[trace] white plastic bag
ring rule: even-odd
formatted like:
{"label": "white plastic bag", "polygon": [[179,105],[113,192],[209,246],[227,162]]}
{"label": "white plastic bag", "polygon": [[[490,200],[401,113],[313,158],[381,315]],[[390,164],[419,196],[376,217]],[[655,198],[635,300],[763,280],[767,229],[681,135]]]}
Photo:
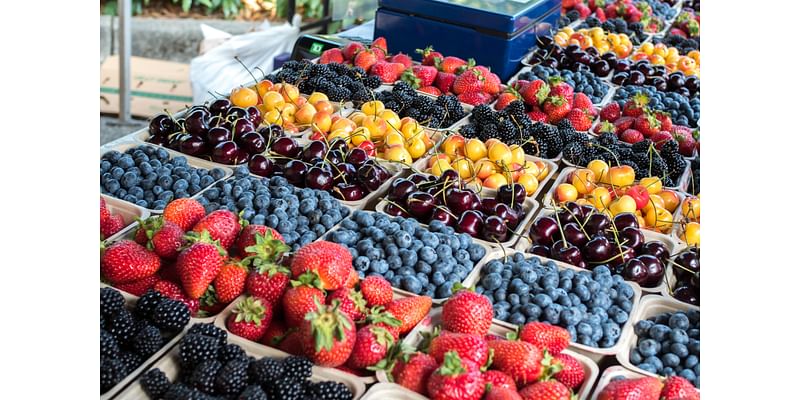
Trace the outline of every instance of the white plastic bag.
{"label": "white plastic bag", "polygon": [[[278,26],[270,26],[268,21],[261,25],[257,31],[230,37],[204,54],[193,59],[190,64],[190,77],[192,85],[194,104],[202,104],[215,98],[214,94],[227,94],[235,87],[239,85],[250,85],[255,83],[247,69],[251,71],[258,78],[264,73],[270,73],[273,69],[273,61],[275,56],[292,51],[295,41],[299,38],[300,15],[294,15],[293,24],[285,23]],[[213,40],[225,39],[224,32],[209,27],[203,29],[204,35]],[[241,63],[234,58],[238,56]],[[242,63],[248,68],[243,67]]]}

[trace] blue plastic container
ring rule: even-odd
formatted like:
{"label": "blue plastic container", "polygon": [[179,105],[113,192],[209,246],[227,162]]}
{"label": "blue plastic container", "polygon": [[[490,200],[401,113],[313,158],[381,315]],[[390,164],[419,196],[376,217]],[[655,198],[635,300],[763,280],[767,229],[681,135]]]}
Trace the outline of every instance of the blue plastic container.
{"label": "blue plastic container", "polygon": [[537,35],[550,34],[555,28],[560,13],[561,1],[555,0],[380,0],[375,22],[375,37],[383,36],[387,39],[391,53],[404,52],[420,60],[420,55],[415,53],[415,49],[431,45],[442,54],[464,58],[474,58],[478,64],[486,65],[505,82],[520,68],[523,58],[536,44]]}

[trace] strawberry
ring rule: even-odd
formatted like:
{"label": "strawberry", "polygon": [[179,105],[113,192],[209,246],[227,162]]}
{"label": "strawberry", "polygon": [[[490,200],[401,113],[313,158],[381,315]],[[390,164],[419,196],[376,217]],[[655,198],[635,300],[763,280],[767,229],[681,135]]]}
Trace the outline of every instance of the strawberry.
{"label": "strawberry", "polygon": [[487,342],[479,335],[464,333],[454,333],[442,331],[439,335],[433,338],[430,342],[428,354],[435,358],[437,362],[442,363],[444,359],[445,354],[451,351],[455,351],[462,359],[473,361],[480,366],[485,365],[489,357],[489,348]]}
{"label": "strawberry", "polygon": [[501,371],[495,370],[488,370],[483,373],[484,380],[487,384],[491,384],[495,388],[501,388],[512,389],[515,393],[517,389],[516,385],[513,379],[507,374]]}
{"label": "strawberry", "polygon": [[332,49],[325,50],[320,56],[318,64],[339,63],[344,63],[344,57],[341,48],[330,48]]}
{"label": "strawberry", "polygon": [[496,340],[488,342],[490,348],[494,353],[492,368],[502,371],[512,377],[518,385],[525,385],[539,380],[544,374],[546,366],[549,366],[549,361],[544,356],[543,351],[536,346],[528,342],[512,340]]}
{"label": "strawberry", "polygon": [[105,199],[102,197],[100,197],[100,217],[101,227],[104,220],[105,221],[111,214],[107,206]]}
{"label": "strawberry", "polygon": [[303,355],[302,340],[302,334],[298,328],[289,328],[286,335],[280,342],[277,348],[289,354],[296,355]]}
{"label": "strawberry", "polygon": [[297,278],[306,272],[313,272],[318,276],[322,289],[329,290],[335,290],[344,286],[350,275],[352,268],[352,256],[346,247],[336,243],[325,241],[313,242],[301,248],[295,253],[291,263],[292,277]]}
{"label": "strawberry", "polygon": [[223,264],[213,283],[215,289],[218,302],[224,304],[228,304],[244,292],[245,283],[248,276],[248,268],[242,264],[240,260],[234,258],[229,260]]}
{"label": "strawberry", "polygon": [[123,229],[125,227],[125,223],[122,216],[120,214],[111,215],[100,222],[100,226],[101,240],[112,236]]}
{"label": "strawberry", "polygon": [[483,91],[491,95],[495,95],[501,92],[501,83],[500,78],[495,74],[490,72],[484,75],[485,78],[483,87]]}
{"label": "strawberry", "polygon": [[673,124],[669,113],[661,111],[654,112],[656,118],[660,124],[660,130],[671,131],[673,127]]}
{"label": "strawberry", "polygon": [[306,314],[300,329],[300,339],[304,355],[310,359],[317,365],[325,367],[336,367],[345,363],[353,350],[356,339],[356,327],[354,322],[340,310],[338,301],[331,306],[324,305],[315,299],[315,309]]}
{"label": "strawberry", "polygon": [[289,277],[290,271],[286,268],[276,264],[266,263],[253,267],[247,278],[245,284],[247,292],[251,295],[259,297],[267,304],[275,304],[281,299],[289,284],[290,279]]}
{"label": "strawberry", "polygon": [[574,94],[572,109],[577,108],[588,112],[593,109],[593,106],[591,100],[588,96],[584,94],[579,92]]}
{"label": "strawberry", "polygon": [[623,116],[614,121],[615,132],[618,134],[628,129],[632,128],[635,121],[635,118],[627,116]]}
{"label": "strawberry", "polygon": [[179,285],[170,281],[162,280],[153,285],[153,289],[166,297],[180,301],[185,304],[186,304],[190,311],[192,316],[196,316],[200,309],[199,299],[190,299],[180,287]]}
{"label": "strawberry", "polygon": [[657,150],[660,150],[664,143],[670,140],[673,140],[673,136],[668,132],[664,131],[660,131],[649,138],[654,144]]}
{"label": "strawberry", "polygon": [[492,304],[486,296],[476,293],[472,290],[461,288],[457,284],[456,291],[444,304],[442,308],[442,328],[447,331],[459,333],[467,333],[482,336],[487,334],[492,323],[493,315],[493,311]]}
{"label": "strawberry", "polygon": [[231,314],[226,319],[226,329],[233,334],[252,341],[259,341],[266,331],[271,321],[272,315],[271,308],[263,305],[260,300],[252,296],[248,296],[237,303]]}
{"label": "strawberry", "polygon": [[566,116],[567,120],[569,120],[575,130],[580,131],[588,131],[590,128],[591,130],[592,120],[587,112],[582,109],[578,108],[572,108]]}
{"label": "strawberry", "polygon": [[664,400],[700,400],[700,395],[696,388],[691,383],[691,382],[680,376],[671,376],[666,379],[661,394],[661,398]]}
{"label": "strawberry", "polygon": [[457,76],[453,84],[453,92],[456,94],[460,94],[468,92],[480,92],[483,90],[485,78],[478,68],[473,68],[467,70],[460,75]]}
{"label": "strawberry", "polygon": [[208,231],[204,231],[199,235],[193,234],[187,235],[187,238],[192,244],[180,253],[176,262],[176,267],[179,274],[181,282],[185,291],[189,298],[196,299],[200,298],[206,291],[217,275],[226,259],[227,253],[220,245],[218,240],[212,240]]}
{"label": "strawberry", "polygon": [[369,71],[370,75],[378,76],[383,83],[393,83],[398,80],[400,75],[397,71],[397,65],[402,66],[402,64],[396,64],[380,61],[375,63]]}
{"label": "strawberry", "polygon": [[388,51],[387,40],[383,37],[379,37],[374,39],[371,45],[371,48],[377,48],[381,49],[385,52],[383,53],[388,53]]}
{"label": "strawberry", "polygon": [[571,109],[571,104],[564,96],[551,96],[546,99],[543,104],[543,110],[547,115],[547,119],[549,123],[556,123],[565,117]]}
{"label": "strawberry", "polygon": [[364,45],[358,42],[350,42],[343,47],[342,53],[345,60],[349,61],[353,61],[357,54],[365,49]]}
{"label": "strawberry", "polygon": [[618,102],[612,102],[607,105],[601,109],[599,116],[600,116],[601,120],[613,122],[617,120],[621,115],[621,110]]}
{"label": "strawberry", "polygon": [[354,369],[365,369],[376,365],[385,358],[390,348],[394,345],[395,341],[394,337],[384,328],[376,325],[366,325],[358,330],[356,334],[355,344],[347,362],[347,366]]}
{"label": "strawberry", "polygon": [[384,328],[393,336],[395,340],[399,340],[400,336],[400,327],[403,322],[396,318],[392,313],[386,312],[382,306],[377,306],[370,309],[366,316],[367,323]]}
{"label": "strawberry", "polygon": [[164,209],[163,214],[164,219],[176,223],[185,232],[189,231],[198,222],[206,215],[204,207],[196,200],[188,198],[172,200]]}
{"label": "strawberry", "polygon": [[378,60],[375,54],[372,50],[362,50],[356,54],[353,62],[355,66],[360,67],[365,71],[370,72],[370,68],[377,63]]}
{"label": "strawberry", "polygon": [[394,300],[386,306],[386,311],[392,314],[393,316],[401,321],[400,330],[400,334],[408,333],[418,323],[427,315],[431,308],[432,304],[432,299],[428,296],[414,296],[416,297],[403,298]]}
{"label": "strawberry", "polygon": [[444,93],[448,93],[452,91],[452,87],[454,82],[456,78],[456,75],[451,73],[438,72],[434,82],[435,86]]}
{"label": "strawberry", "polygon": [[159,256],[166,259],[175,259],[184,243],[184,231],[175,223],[165,219],[163,216],[152,216],[143,221],[139,220],[139,227],[136,232],[135,237],[136,242],[140,244],[145,245],[148,249],[153,251]]}
{"label": "strawberry", "polygon": [[[597,135],[599,135],[603,133],[616,133],[617,132],[615,127],[614,124],[608,121],[601,121],[600,123],[593,128],[593,132]],[[624,118],[628,118],[630,117],[626,117]]]}
{"label": "strawberry", "polygon": [[284,253],[290,250],[288,246],[284,244],[284,239],[280,233],[273,229],[263,225],[253,225],[249,224],[245,221],[245,225],[236,240],[236,249],[241,257],[250,259],[251,261],[257,258],[262,262],[274,262]]}
{"label": "strawberry", "polygon": [[530,105],[540,105],[546,100],[550,93],[551,89],[543,80],[537,80],[531,81],[523,86],[519,90],[520,94],[526,103]]}
{"label": "strawberry", "polygon": [[436,59],[442,59],[444,56],[440,52],[434,51],[432,46],[429,46],[424,49],[416,49],[416,53],[421,54],[422,58],[422,65],[430,66],[434,66],[436,62]]}
{"label": "strawberry", "polygon": [[113,284],[133,282],[152,275],[158,271],[161,265],[161,260],[156,254],[135,242],[130,240],[120,240],[105,248],[101,257],[101,263],[100,267],[102,276]]}
{"label": "strawberry", "polygon": [[375,54],[376,59],[379,63],[381,61],[386,61],[387,56],[387,52],[382,49],[383,48],[377,47],[370,47],[371,51]]}
{"label": "strawberry", "polygon": [[533,344],[539,348],[547,350],[552,354],[559,354],[569,346],[571,336],[569,332],[564,328],[546,323],[538,322],[530,322],[522,327],[518,335],[520,340]]}
{"label": "strawberry", "polygon": [[339,309],[354,321],[357,322],[364,320],[366,312],[366,302],[360,292],[352,289],[343,287],[332,292],[327,296],[326,303],[331,305],[337,299],[340,303]]}
{"label": "strawberry", "polygon": [[270,347],[277,348],[288,332],[288,330],[286,326],[281,319],[277,318],[273,318],[266,330],[259,341],[259,343],[263,344]]}
{"label": "strawberry", "polygon": [[308,285],[309,281],[313,280],[313,276],[309,275],[303,275],[299,281],[293,281],[291,286],[283,295],[282,300],[284,319],[289,327],[295,327],[300,326],[303,322],[306,314],[317,309],[316,303],[324,303],[325,295],[323,291],[315,287]]}
{"label": "strawberry", "polygon": [[483,399],[486,400],[522,400],[522,399],[516,390],[492,385],[490,389],[489,388],[487,392]]}
{"label": "strawberry", "polygon": [[490,95],[484,92],[480,91],[470,91],[458,95],[458,100],[463,103],[469,104],[474,106],[489,103],[492,99]]}
{"label": "strawberry", "polygon": [[566,101],[571,105],[574,100],[574,89],[567,83],[563,81],[558,77],[551,77],[549,81],[550,87],[550,96],[563,96]]}
{"label": "strawberry", "polygon": [[435,61],[435,67],[440,71],[447,73],[451,73],[456,74],[460,73],[464,69],[472,67],[475,65],[474,59],[470,59],[469,63],[461,58],[453,56],[448,56],[443,58],[437,59]]}
{"label": "strawberry", "polygon": [[377,306],[384,306],[388,304],[392,301],[393,295],[391,284],[389,281],[382,277],[377,275],[370,275],[360,282],[360,289],[366,302],[366,306],[370,308]]}
{"label": "strawberry", "polygon": [[404,68],[405,69],[410,68],[413,64],[411,57],[406,54],[402,53],[398,53],[393,56],[389,59],[390,62],[403,64]]}
{"label": "strawberry", "polygon": [[691,134],[688,134],[679,132],[672,135],[679,144],[679,153],[684,156],[689,157],[693,156],[697,143]]}
{"label": "strawberry", "polygon": [[121,283],[115,284],[116,288],[136,296],[142,296],[149,289],[153,287],[156,283],[160,281],[160,277],[156,274],[134,281],[125,283]]}
{"label": "strawberry", "polygon": [[544,113],[540,111],[532,111],[526,114],[528,115],[528,116],[532,121],[546,123],[547,121],[547,114]]}
{"label": "strawberry", "polygon": [[238,217],[232,212],[228,210],[216,210],[203,217],[192,229],[193,232],[200,233],[204,230],[208,231],[212,240],[218,240],[220,245],[226,250],[230,247],[236,239],[241,229],[241,226]]}
{"label": "strawberry", "polygon": [[554,365],[559,364],[561,369],[559,372],[555,373],[554,378],[559,382],[571,389],[577,389],[583,382],[585,378],[585,372],[583,367],[577,359],[565,353],[561,353],[554,356]]}
{"label": "strawberry", "polygon": [[640,132],[646,137],[650,137],[654,134],[662,130],[661,128],[661,124],[654,114],[648,112],[641,115],[635,119],[634,124],[634,128]]}
{"label": "strawberry", "polygon": [[523,400],[573,400],[574,398],[570,389],[558,381],[552,380],[547,380],[543,381],[537,382],[522,389],[519,393]]}
{"label": "strawberry", "polygon": [[417,89],[421,92],[427,93],[432,95],[434,96],[438,96],[442,95],[442,91],[438,88],[435,86],[427,86]]}
{"label": "strawberry", "polygon": [[412,88],[417,89],[421,87],[432,85],[435,80],[437,73],[436,68],[431,66],[415,65],[410,68],[406,69],[400,79],[409,84]]}
{"label": "strawberry", "polygon": [[635,95],[634,94],[633,98],[627,100],[624,104],[622,114],[625,116],[633,117],[637,117],[643,114],[645,107],[649,104],[649,99],[647,95],[643,93],[639,93]]}
{"label": "strawberry", "polygon": [[515,91],[508,91],[501,93],[498,97],[494,106],[494,109],[498,111],[504,109],[512,102],[516,100],[521,100],[519,94]]}
{"label": "strawberry", "polygon": [[480,400],[485,390],[485,384],[482,378],[478,365],[468,360],[461,360],[456,352],[448,352],[445,356],[444,361],[439,368],[432,373],[427,384],[428,396],[433,400]]}
{"label": "strawberry", "polygon": [[598,8],[595,12],[595,16],[601,23],[607,21],[607,17],[606,17],[604,9],[600,8]]}
{"label": "strawberry", "polygon": [[434,358],[427,354],[419,352],[414,353],[405,353],[395,364],[391,371],[391,375],[395,383],[415,392],[426,395],[427,391],[426,385],[433,371],[437,369],[438,365]]}
{"label": "strawberry", "polygon": [[636,129],[626,129],[623,133],[619,135],[619,139],[624,142],[632,144],[637,143],[644,140],[644,135]]}
{"label": "strawberry", "polygon": [[344,286],[346,288],[355,288],[358,284],[360,278],[357,272],[356,272],[354,268],[350,273],[349,277]]}
{"label": "strawberry", "polygon": [[624,379],[613,381],[603,388],[597,396],[597,400],[659,400],[663,385],[661,381],[654,377],[645,377],[636,379]]}

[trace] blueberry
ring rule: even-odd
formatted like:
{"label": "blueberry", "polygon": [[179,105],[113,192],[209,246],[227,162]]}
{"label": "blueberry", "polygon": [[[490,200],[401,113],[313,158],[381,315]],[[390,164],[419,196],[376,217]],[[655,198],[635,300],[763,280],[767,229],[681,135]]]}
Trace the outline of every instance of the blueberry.
{"label": "blueberry", "polygon": [[661,356],[661,361],[663,362],[664,366],[672,367],[676,367],[680,365],[680,357],[675,354],[671,353],[667,353]]}
{"label": "blueberry", "polygon": [[561,312],[559,305],[555,304],[551,304],[550,306],[545,307],[543,311],[543,315],[546,321],[552,324],[558,324],[560,317]]}
{"label": "blueberry", "polygon": [[456,251],[455,256],[455,260],[460,263],[465,263],[471,260],[469,253],[467,250],[460,249]]}
{"label": "blueberry", "polygon": [[452,287],[451,284],[453,283],[448,281],[438,286],[437,287],[435,291],[435,297],[438,299],[446,298],[450,296],[451,294]]}
{"label": "blueberry", "polygon": [[406,249],[402,249],[399,253],[404,265],[408,266],[412,266],[416,264],[418,259],[417,253],[413,251]]}
{"label": "blueberry", "polygon": [[470,259],[474,262],[477,262],[485,256],[486,252],[485,248],[484,248],[478,244],[473,243],[469,245],[468,249]]}
{"label": "blueberry", "polygon": [[526,323],[526,319],[524,315],[520,312],[516,312],[510,315],[508,322],[515,325],[522,325]]}
{"label": "blueberry", "polygon": [[687,333],[682,329],[674,329],[670,332],[669,336],[670,340],[675,343],[687,344],[689,342],[689,338]]}
{"label": "blueberry", "polygon": [[353,264],[354,268],[360,271],[366,271],[368,270],[370,265],[370,259],[364,256],[357,256],[353,262]]}
{"label": "blueberry", "polygon": [[655,356],[659,352],[660,348],[660,343],[655,340],[651,339],[643,339],[638,342],[637,348],[642,356],[645,357]]}
{"label": "blueberry", "polygon": [[657,369],[651,364],[647,363],[642,363],[638,365],[638,369],[639,368],[648,372],[655,374],[657,373]]}
{"label": "blueberry", "polygon": [[677,375],[693,382],[697,379],[697,376],[693,370],[688,368],[683,370]]}
{"label": "blueberry", "polygon": [[120,189],[120,185],[118,181],[114,179],[109,179],[104,185],[105,190],[109,193],[113,194],[117,193]]}
{"label": "blueberry", "polygon": [[428,263],[424,261],[421,260],[416,263],[414,267],[416,272],[421,272],[425,274],[430,274],[432,270],[432,266]]}
{"label": "blueberry", "polygon": [[401,231],[396,234],[395,239],[396,242],[398,247],[403,248],[408,248],[410,247],[412,242],[412,238],[410,234],[405,231]]}
{"label": "blueberry", "polygon": [[419,255],[420,259],[428,263],[433,263],[437,260],[437,256],[436,253],[433,248],[432,248],[428,246],[424,246],[421,250],[420,248]]}
{"label": "blueberry", "polygon": [[534,295],[534,303],[540,307],[545,308],[552,304],[552,299],[548,296],[545,294],[541,293]]}
{"label": "blueberry", "polygon": [[692,328],[687,331],[689,338],[695,339],[699,339],[700,337],[700,330],[695,328]]}
{"label": "blueberry", "polygon": [[675,328],[683,330],[687,330],[690,326],[690,322],[688,316],[684,313],[680,312],[676,312],[670,317],[669,322],[669,327],[675,329]]}
{"label": "blueberry", "polygon": [[648,335],[648,331],[654,326],[654,322],[647,320],[639,320],[634,326],[634,333],[638,336],[643,336]]}
{"label": "blueberry", "polygon": [[695,355],[688,355],[683,361],[683,366],[688,369],[694,368],[698,363],[699,365],[699,358]]}
{"label": "blueberry", "polygon": [[648,332],[649,336],[657,341],[661,341],[665,340],[671,331],[669,327],[661,324],[657,324],[650,328]]}
{"label": "blueberry", "polygon": [[502,288],[497,290],[494,293],[494,297],[499,301],[506,301],[507,295],[506,291]]}
{"label": "blueberry", "polygon": [[155,201],[152,204],[152,209],[159,210],[161,210],[165,208],[167,203],[167,201],[161,200],[160,199]]}
{"label": "blueberry", "polygon": [[662,370],[664,366],[663,362],[656,356],[649,356],[644,359],[644,363],[652,365],[658,371]]}
{"label": "blueberry", "polygon": [[629,360],[632,364],[636,366],[643,362],[643,358],[642,356],[636,348],[632,348],[629,355]]}
{"label": "blueberry", "polygon": [[520,303],[520,299],[519,295],[515,293],[512,293],[507,296],[508,301],[512,306],[521,304]]}

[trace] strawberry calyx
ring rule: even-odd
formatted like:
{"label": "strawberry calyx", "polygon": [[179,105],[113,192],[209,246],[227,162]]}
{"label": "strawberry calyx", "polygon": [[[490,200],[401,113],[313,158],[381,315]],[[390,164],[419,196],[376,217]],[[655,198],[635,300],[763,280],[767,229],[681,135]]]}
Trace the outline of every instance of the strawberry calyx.
{"label": "strawberry calyx", "polygon": [[[374,371],[384,370],[385,371],[392,371],[398,360],[402,360],[407,364],[414,349],[402,342],[397,342],[392,345],[390,345],[384,358],[374,365],[367,367],[367,370]],[[393,378],[392,374],[386,374],[389,379]],[[393,342],[395,340],[389,335]]]}
{"label": "strawberry calyx", "polygon": [[617,130],[614,124],[608,121],[602,121],[599,127],[599,132],[602,133],[613,133]]}
{"label": "strawberry calyx", "polygon": [[271,229],[267,229],[264,235],[258,232],[254,233],[255,244],[244,249],[247,253],[253,253],[255,254],[242,260],[243,263],[257,267],[263,264],[271,264],[278,260],[285,253],[292,249],[282,241],[276,238]]}
{"label": "strawberry calyx", "polygon": [[259,299],[252,296],[248,296],[237,304],[233,311],[236,316],[235,318],[235,322],[253,323],[257,326],[261,326],[262,321],[265,316],[266,309]]}
{"label": "strawberry calyx", "polygon": [[200,305],[208,307],[212,307],[218,304],[218,299],[216,295],[216,290],[212,282],[203,294],[199,300]]}
{"label": "strawberry calyx", "polygon": [[403,81],[407,83],[414,89],[420,89],[421,80],[416,76],[411,68],[407,68],[403,73],[400,78]]}
{"label": "strawberry calyx", "polygon": [[296,280],[291,280],[290,283],[292,287],[296,287],[304,285],[323,290],[323,286],[318,274],[312,271],[308,271],[298,276]]}
{"label": "strawberry calyx", "polygon": [[436,325],[432,332],[421,332],[422,340],[418,346],[418,349],[422,351],[427,353],[433,340],[437,337],[440,336],[441,332],[440,326]]}
{"label": "strawberry calyx", "polygon": [[316,353],[322,350],[331,350],[334,344],[334,340],[339,341],[345,340],[346,336],[346,331],[352,328],[352,325],[344,313],[339,310],[341,303],[339,300],[334,300],[331,306],[326,306],[321,304],[316,297],[314,300],[317,310],[306,313],[305,320],[310,322],[312,335],[314,339]]}
{"label": "strawberry calyx", "polygon": [[493,362],[494,354],[494,349],[490,347],[488,354],[486,362],[480,367],[480,371],[482,372],[486,372],[491,366]]}
{"label": "strawberry calyx", "polygon": [[385,311],[383,306],[375,306],[370,309],[367,314],[366,317],[367,322],[371,324],[382,324],[393,327],[398,327],[402,325],[402,321],[396,318],[391,312]]}
{"label": "strawberry calyx", "polygon": [[213,240],[207,230],[204,230],[200,233],[192,231],[184,235],[184,238],[187,244],[180,249],[183,250],[187,248],[196,243],[205,243],[214,245],[217,249],[220,255],[224,257],[227,256],[227,251],[221,245],[219,240]]}
{"label": "strawberry calyx", "polygon": [[[266,274],[268,277],[272,277],[277,273],[282,273],[287,275],[290,274],[290,270],[284,266],[278,264],[270,263],[264,263],[256,267],[253,270],[262,275]],[[242,262],[244,263],[244,259]]]}
{"label": "strawberry calyx", "polygon": [[648,105],[650,100],[648,96],[645,93],[641,92],[634,95],[632,100],[634,104],[637,108],[644,108]]}
{"label": "strawberry calyx", "polygon": [[455,377],[466,372],[466,370],[463,366],[461,360],[456,351],[448,351],[444,356],[444,360],[441,366],[437,369],[435,373],[439,374],[444,376]]}
{"label": "strawberry calyx", "polygon": [[[471,58],[467,59],[467,63],[461,66],[460,66],[454,71],[456,75],[460,74],[467,70],[471,69],[477,65],[475,59]],[[438,65],[437,68],[439,68]]]}
{"label": "strawberry calyx", "polygon": [[415,52],[422,55],[423,57],[427,57],[431,53],[434,51],[433,47],[430,45],[422,49],[415,49]]}
{"label": "strawberry calyx", "polygon": [[394,344],[394,340],[393,336],[389,332],[389,331],[382,327],[373,325],[368,328],[375,338],[376,342],[383,346],[387,348],[387,349]]}

